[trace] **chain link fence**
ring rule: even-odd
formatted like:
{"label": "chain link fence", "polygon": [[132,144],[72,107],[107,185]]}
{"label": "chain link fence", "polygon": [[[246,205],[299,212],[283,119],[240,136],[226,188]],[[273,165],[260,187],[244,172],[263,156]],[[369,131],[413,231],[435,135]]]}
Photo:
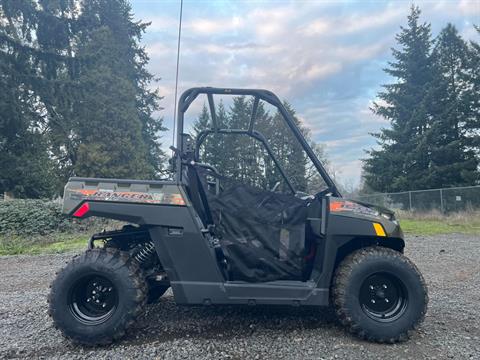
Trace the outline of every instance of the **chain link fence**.
{"label": "chain link fence", "polygon": [[480,184],[479,186],[459,187],[444,188],[440,189],[420,190],[392,193],[380,193],[376,194],[360,195],[355,198],[359,200],[392,209],[416,212],[439,211],[444,213],[464,211],[471,211],[480,209]]}

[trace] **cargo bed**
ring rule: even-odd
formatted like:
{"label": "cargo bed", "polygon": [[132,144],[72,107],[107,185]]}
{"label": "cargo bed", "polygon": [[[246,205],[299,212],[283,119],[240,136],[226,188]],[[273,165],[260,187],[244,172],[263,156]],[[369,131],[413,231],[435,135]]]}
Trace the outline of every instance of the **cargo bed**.
{"label": "cargo bed", "polygon": [[85,201],[120,202],[156,204],[159,205],[185,205],[185,203],[178,186],[175,182],[171,181],[120,179],[92,178],[71,177],[65,187],[62,213],[70,214]]}

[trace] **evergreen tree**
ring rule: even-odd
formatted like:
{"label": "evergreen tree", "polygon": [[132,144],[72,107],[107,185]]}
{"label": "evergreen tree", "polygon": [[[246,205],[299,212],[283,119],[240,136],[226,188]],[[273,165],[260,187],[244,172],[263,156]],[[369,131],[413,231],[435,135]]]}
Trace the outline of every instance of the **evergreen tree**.
{"label": "evergreen tree", "polygon": [[[41,75],[49,70],[48,64],[53,64],[60,56],[52,52],[42,53],[31,46],[35,43],[42,44],[45,40],[43,34],[44,28],[41,24],[53,16],[51,12],[57,10],[53,7],[40,19],[38,12],[33,2],[4,1],[0,5],[0,144],[0,177],[3,189],[18,197],[51,197],[55,189],[55,182],[53,164],[47,153],[47,144],[43,136],[46,122],[46,118],[39,94],[44,92],[47,77]],[[49,41],[61,43],[58,39],[62,36],[61,31]],[[53,22],[58,26],[60,22]]]}
{"label": "evergreen tree", "polygon": [[125,62],[130,59],[122,54],[124,45],[115,40],[111,28],[103,27],[90,34],[90,40],[85,42],[79,49],[79,56],[89,57],[95,54],[95,59],[84,67],[78,79],[78,85],[77,100],[74,105],[73,120],[73,129],[77,137],[79,145],[76,151],[76,161],[72,164],[74,173],[81,176],[97,177],[142,178],[154,178],[156,168],[148,163],[148,151],[147,144],[143,141],[142,126],[137,108],[135,82],[131,81],[125,71],[126,66]]}
{"label": "evergreen tree", "polygon": [[[14,109],[8,117],[1,119],[1,127],[8,125],[12,132],[0,134],[0,147],[5,150],[0,153],[0,163],[7,163],[7,157],[18,159],[29,158],[33,164],[42,163],[47,172],[39,173],[39,178],[50,184],[59,183],[58,192],[69,175],[148,177],[156,177],[162,169],[164,155],[158,140],[163,129],[162,120],[154,117],[155,111],[160,110],[158,93],[147,88],[154,77],[144,68],[149,59],[139,41],[148,24],[133,21],[130,5],[124,0],[93,0],[89,1],[71,0],[64,1],[52,0],[32,1],[2,1],[0,5],[0,78],[2,88],[10,88],[9,96],[0,96],[0,107]],[[23,178],[13,177],[11,169],[3,168],[0,177],[7,179],[7,191],[18,185],[37,183],[31,179],[38,171],[23,174]],[[43,188],[37,184],[35,189],[22,191],[29,194]],[[35,196],[52,196],[49,189]],[[18,138],[27,140],[19,143]]]}
{"label": "evergreen tree", "polygon": [[432,82],[432,69],[430,55],[430,50],[432,43],[430,36],[430,25],[425,23],[419,24],[420,11],[418,7],[412,7],[408,20],[408,27],[402,27],[396,39],[401,46],[400,50],[392,49],[395,62],[389,63],[390,67],[384,71],[398,80],[395,84],[384,85],[384,91],[377,95],[383,101],[374,103],[373,112],[390,121],[391,129],[382,129],[380,133],[374,134],[381,149],[369,151],[370,157],[364,161],[365,180],[368,186],[377,191],[387,192],[429,188],[429,147],[425,137],[429,124],[429,93]]}
{"label": "evergreen tree", "polygon": [[[197,137],[203,131],[211,128],[212,126],[210,114],[208,108],[204,102],[201,112],[196,120],[193,125],[193,137]],[[207,135],[207,137],[200,148],[200,151],[199,155],[202,162],[208,163],[213,165],[213,162],[211,160],[211,152],[210,139]]]}
{"label": "evergreen tree", "polygon": [[431,110],[430,125],[426,134],[426,140],[430,149],[429,155],[431,160],[428,181],[429,187],[434,188],[452,186],[474,185],[478,177],[478,162],[471,144],[472,129],[467,119],[474,119],[474,110],[466,97],[470,94],[471,84],[467,81],[468,57],[468,47],[453,25],[448,24],[441,32],[436,40],[436,44],[432,54],[433,68],[435,72],[430,97]]}
{"label": "evergreen tree", "polygon": [[[307,162],[306,155],[298,140],[295,137],[286,123],[282,115],[277,111],[274,115],[272,121],[272,126],[270,130],[272,137],[271,141],[275,154],[283,168],[293,187],[299,191],[307,191],[307,175],[306,170]],[[284,100],[283,104],[286,109],[292,116],[295,124],[300,130],[308,142],[310,136],[308,130],[303,126],[295,115],[295,111],[289,103]]]}
{"label": "evergreen tree", "polygon": [[[209,134],[204,140],[200,149],[200,160],[211,165],[220,170],[221,168],[223,175],[228,171],[228,160],[228,154],[225,150],[228,140],[227,135],[221,134]],[[201,112],[194,124],[194,137],[197,137],[203,130],[212,129],[213,125],[211,121],[210,112],[206,105],[204,104]],[[216,119],[218,128],[228,128],[228,117],[223,102],[220,102],[216,110]]]}
{"label": "evergreen tree", "polygon": [[[466,126],[469,130],[468,134],[470,147],[476,151],[477,156],[480,156],[480,70],[480,44],[474,41],[470,41],[468,52],[468,60],[467,67],[464,78],[468,82],[470,86],[464,97],[464,102],[465,100],[471,110],[470,114],[465,120]],[[480,35],[480,26],[475,27],[478,35]]]}
{"label": "evergreen tree", "polygon": [[[230,165],[228,171],[233,178],[246,183],[255,184],[255,178],[252,173],[257,165],[256,154],[253,152],[255,140],[245,135],[229,135],[229,149],[225,149],[230,155],[233,161],[229,161]],[[233,98],[233,103],[229,110],[229,124],[231,129],[248,129],[251,116],[251,110],[248,105],[248,99],[244,96],[238,96]]]}
{"label": "evergreen tree", "polygon": [[27,197],[34,198],[51,197],[54,193],[56,184],[52,182],[54,165],[47,155],[47,147],[39,130],[35,125],[38,121],[37,115],[25,104],[29,102],[28,93],[21,89],[15,79],[0,70],[0,115],[0,161],[0,178],[3,190],[11,193],[16,197]]}
{"label": "evergreen tree", "polygon": [[[69,107],[74,112],[62,117],[62,129],[52,128],[51,136],[57,150],[71,149],[71,155],[68,160],[70,172],[78,175],[153,178],[159,175],[165,156],[158,141],[160,132],[164,130],[161,119],[153,118],[153,112],[160,109],[158,102],[160,98],[156,91],[149,90],[148,85],[153,77],[145,68],[148,58],[144,50],[139,44],[142,35],[148,25],[133,21],[130,5],[125,1],[92,0],[84,3],[81,14],[78,18],[75,42],[77,46],[77,56],[81,61],[74,93],[76,97],[73,105]],[[66,127],[75,134],[75,143],[64,136]],[[111,140],[105,143],[105,137]]]}

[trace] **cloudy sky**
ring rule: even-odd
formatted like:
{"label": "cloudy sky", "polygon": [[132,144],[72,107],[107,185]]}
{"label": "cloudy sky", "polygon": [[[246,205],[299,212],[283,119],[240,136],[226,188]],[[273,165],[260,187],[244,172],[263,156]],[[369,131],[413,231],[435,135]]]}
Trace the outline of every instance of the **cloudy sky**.
{"label": "cloudy sky", "polygon": [[[184,0],[179,83],[179,93],[190,87],[201,86],[265,88],[275,92],[279,97],[287,100],[293,105],[302,121],[311,129],[315,141],[325,144],[329,158],[344,183],[357,184],[360,176],[361,158],[365,157],[364,150],[376,145],[369,133],[389,125],[384,120],[373,115],[369,109],[382,85],[392,81],[382,70],[392,58],[390,48],[396,46],[395,37],[409,12],[411,1],[326,1],[316,0],[293,1],[202,1]],[[179,1],[155,0],[131,0],[136,19],[151,23],[143,40],[150,58],[149,70],[161,80],[154,84],[165,98],[162,102],[165,125],[171,129],[173,121],[175,70],[179,7]],[[473,30],[473,24],[480,24],[480,0],[416,1],[422,10],[422,19],[431,23],[433,36],[449,22],[453,23],[465,38],[480,40]],[[167,134],[164,142],[167,148],[171,142],[171,134]]]}

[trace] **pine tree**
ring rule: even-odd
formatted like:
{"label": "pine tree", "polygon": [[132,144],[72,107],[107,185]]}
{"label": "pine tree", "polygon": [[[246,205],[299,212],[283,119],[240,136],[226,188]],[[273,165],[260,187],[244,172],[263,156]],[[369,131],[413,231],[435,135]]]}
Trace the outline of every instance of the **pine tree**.
{"label": "pine tree", "polygon": [[[160,132],[164,130],[161,119],[154,118],[153,113],[160,108],[158,102],[161,99],[156,91],[149,90],[148,86],[153,77],[145,68],[148,58],[139,41],[148,24],[134,22],[130,5],[126,1],[93,0],[85,3],[78,20],[77,37],[78,48],[77,55],[82,61],[78,76],[77,97],[74,105],[76,122],[72,124],[74,132],[78,133],[77,146],[73,146],[72,169],[74,173],[93,176],[105,176],[147,178],[157,177],[161,173],[165,155],[158,140]],[[104,136],[112,140],[105,143]],[[98,75],[100,81],[94,81]]]}
{"label": "pine tree", "polygon": [[[476,151],[477,157],[480,157],[480,70],[480,43],[470,40],[468,52],[468,60],[467,67],[464,78],[470,85],[464,97],[464,99],[470,108],[471,110],[470,115],[465,120],[466,124],[465,124],[468,129],[468,142],[470,147],[475,151]],[[478,35],[480,35],[480,26],[475,27]]]}
{"label": "pine tree", "polygon": [[24,91],[12,77],[2,71],[3,66],[0,66],[0,114],[0,157],[0,178],[3,190],[12,193],[15,197],[46,198],[53,196],[56,184],[53,180],[54,165],[47,155],[47,146],[39,129],[34,126],[39,120],[36,114],[29,109],[28,102],[28,92]]}
{"label": "pine tree", "polygon": [[432,83],[430,100],[431,108],[430,126],[427,131],[426,136],[429,148],[430,164],[430,171],[428,181],[429,187],[434,188],[453,186],[473,185],[479,177],[477,168],[478,164],[474,150],[470,146],[471,128],[467,122],[474,117],[474,110],[466,98],[470,94],[471,84],[466,80],[468,65],[468,47],[453,25],[448,24],[441,32],[437,38],[435,47],[432,54],[434,74]]}
{"label": "pine tree", "polygon": [[137,109],[135,83],[128,78],[125,71],[127,58],[122,55],[123,45],[115,41],[112,30],[105,26],[90,34],[90,39],[78,50],[79,56],[89,57],[95,54],[95,60],[85,66],[78,80],[77,100],[74,105],[73,129],[78,139],[79,143],[76,154],[76,160],[73,166],[74,173],[80,176],[99,177],[138,178],[153,178],[155,174],[155,169],[148,161],[148,148],[143,140],[142,131],[142,126]]}
{"label": "pine tree", "polygon": [[[207,135],[200,148],[200,158],[201,162],[206,163],[213,166],[224,175],[229,175],[230,170],[229,165],[228,140],[231,135],[219,134],[214,133]],[[202,131],[213,128],[213,125],[211,121],[210,112],[205,103],[203,105],[201,112],[199,116],[196,120],[193,126],[193,136],[196,138]],[[226,110],[222,101],[221,100],[216,109],[216,119],[218,128],[223,129],[228,128],[228,116]]]}
{"label": "pine tree", "polygon": [[[256,167],[256,155],[253,150],[255,140],[244,135],[229,135],[229,148],[227,150],[232,160],[235,159],[234,161],[229,161],[231,167],[229,170],[230,174],[233,178],[243,182],[253,184],[255,181],[254,177],[248,174],[252,174],[254,167]],[[238,96],[233,98],[233,103],[229,110],[229,124],[231,129],[248,129],[251,116],[251,112],[248,105],[248,99],[244,96]]]}
{"label": "pine tree", "polygon": [[[3,190],[10,192],[17,197],[50,197],[54,194],[56,182],[54,174],[54,165],[47,153],[48,145],[43,136],[46,120],[45,112],[39,97],[39,92],[45,93],[46,81],[48,77],[41,75],[48,71],[60,56],[54,52],[41,52],[33,47],[34,43],[42,44],[45,40],[43,34],[43,24],[57,8],[52,7],[49,12],[45,11],[43,17],[39,17],[39,12],[33,2],[4,1],[0,5],[0,113],[0,173]],[[62,35],[62,30],[49,41],[60,43],[59,39]],[[61,21],[52,21],[52,25],[56,23],[57,31],[61,29]]]}
{"label": "pine tree", "polygon": [[[157,177],[162,170],[164,155],[158,140],[163,128],[161,120],[153,115],[159,109],[160,95],[148,88],[153,76],[144,68],[149,59],[139,42],[148,24],[133,21],[130,5],[124,0],[98,0],[84,1],[32,0],[28,1],[3,1],[0,5],[0,86],[10,89],[11,97],[0,97],[0,107],[7,106],[16,112],[3,122],[19,133],[0,139],[0,149],[9,149],[0,153],[0,162],[6,163],[7,154],[12,159],[32,158],[33,164],[42,163],[48,171],[38,176],[49,184],[57,184],[59,193],[67,177],[74,174],[96,176]],[[35,183],[26,178],[34,173],[24,173],[24,178],[6,179],[10,190],[18,184]],[[24,147],[9,142],[19,138],[25,138]],[[5,178],[13,172],[4,168],[1,177]],[[35,196],[51,196],[48,191]],[[43,187],[36,185],[35,191]],[[24,193],[33,193],[27,189]]]}
{"label": "pine tree", "polygon": [[429,150],[425,135],[429,125],[429,92],[432,82],[432,69],[430,55],[430,51],[432,43],[430,36],[430,25],[425,23],[419,24],[420,11],[418,7],[412,7],[408,20],[408,27],[402,27],[396,38],[402,50],[391,49],[396,62],[389,62],[390,67],[384,71],[398,80],[395,84],[384,85],[384,91],[377,95],[382,102],[374,103],[373,112],[389,121],[391,125],[391,129],[382,129],[380,133],[374,134],[381,149],[368,151],[370,157],[364,161],[365,180],[368,186],[377,191],[387,192],[429,188]]}
{"label": "pine tree", "polygon": [[[212,128],[210,113],[208,108],[204,102],[201,112],[198,117],[195,121],[193,125],[193,137],[196,138],[199,136],[202,131]],[[210,148],[211,139],[207,136],[200,148],[200,152],[199,155],[202,162],[207,163],[213,165],[213,162],[211,160],[211,146]]]}

